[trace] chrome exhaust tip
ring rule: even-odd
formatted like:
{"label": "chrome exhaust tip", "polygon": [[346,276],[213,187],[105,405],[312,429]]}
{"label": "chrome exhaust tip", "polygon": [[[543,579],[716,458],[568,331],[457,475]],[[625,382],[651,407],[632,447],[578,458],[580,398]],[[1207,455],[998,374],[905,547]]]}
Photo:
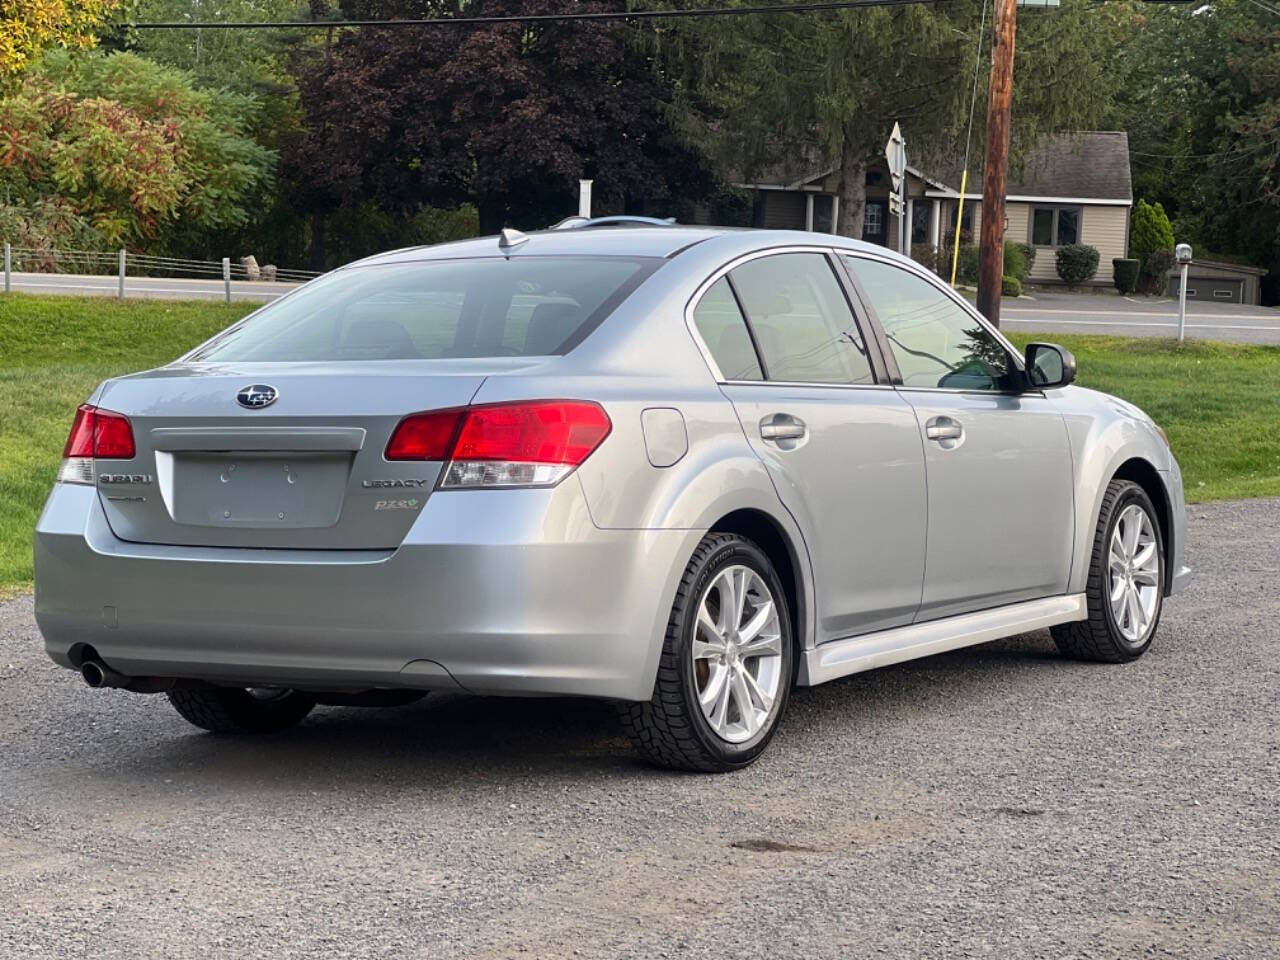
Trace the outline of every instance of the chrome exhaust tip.
{"label": "chrome exhaust tip", "polygon": [[130,679],[112,670],[100,661],[94,660],[87,660],[80,666],[80,674],[86,685],[92,688],[118,688],[128,686]]}

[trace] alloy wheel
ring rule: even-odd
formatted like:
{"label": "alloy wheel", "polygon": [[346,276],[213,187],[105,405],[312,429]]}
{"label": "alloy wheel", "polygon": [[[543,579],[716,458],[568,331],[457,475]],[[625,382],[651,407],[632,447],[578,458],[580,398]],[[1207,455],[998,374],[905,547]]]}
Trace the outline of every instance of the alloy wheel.
{"label": "alloy wheel", "polygon": [[1132,503],[1122,511],[1111,535],[1108,561],[1111,609],[1116,627],[1127,642],[1136,645],[1141,643],[1153,623],[1160,600],[1160,563],[1158,539],[1150,517],[1140,504]]}
{"label": "alloy wheel", "polygon": [[699,602],[691,649],[697,697],[704,715],[715,734],[727,742],[742,743],[759,733],[768,723],[782,683],[783,664],[781,626],[775,598],[759,573],[745,565],[734,565],[721,570],[706,587]]}

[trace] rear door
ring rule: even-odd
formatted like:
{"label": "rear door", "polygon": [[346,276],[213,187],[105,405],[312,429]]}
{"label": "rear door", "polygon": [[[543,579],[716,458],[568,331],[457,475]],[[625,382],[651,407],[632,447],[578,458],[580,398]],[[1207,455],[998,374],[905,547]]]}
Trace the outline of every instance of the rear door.
{"label": "rear door", "polygon": [[803,531],[816,579],[819,642],[909,623],[918,608],[923,577],[926,523],[923,453],[912,407],[888,385],[877,382],[872,366],[876,357],[855,320],[832,258],[821,250],[798,250],[755,256],[736,263],[707,287],[691,313],[698,333],[718,369],[724,392],[732,400],[749,442],[767,466],[780,497]]}
{"label": "rear door", "polygon": [[920,621],[1064,593],[1068,582],[1075,524],[1073,466],[1065,420],[1044,393],[1022,391],[1017,363],[1005,343],[939,283],[892,263],[865,255],[846,260],[881,328],[901,382],[900,393],[916,412],[926,460],[928,485],[928,548]]}

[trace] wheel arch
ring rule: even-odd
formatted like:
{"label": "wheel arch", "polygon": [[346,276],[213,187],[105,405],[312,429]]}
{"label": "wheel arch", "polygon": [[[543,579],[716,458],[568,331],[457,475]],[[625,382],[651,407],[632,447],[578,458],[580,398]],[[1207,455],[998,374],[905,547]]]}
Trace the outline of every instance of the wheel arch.
{"label": "wheel arch", "polygon": [[709,532],[734,533],[753,541],[766,553],[781,580],[793,626],[797,658],[806,647],[811,618],[809,613],[802,555],[803,546],[797,547],[789,534],[776,519],[760,509],[742,508],[726,514],[712,524]]}
{"label": "wheel arch", "polygon": [[[1175,535],[1171,500],[1160,472],[1151,462],[1142,457],[1134,456],[1119,465],[1112,475],[1112,479],[1129,480],[1142,488],[1156,509],[1164,549],[1165,559],[1162,589],[1166,596],[1171,590],[1173,574],[1174,539]],[[1094,519],[1096,527],[1097,515],[1095,511]]]}

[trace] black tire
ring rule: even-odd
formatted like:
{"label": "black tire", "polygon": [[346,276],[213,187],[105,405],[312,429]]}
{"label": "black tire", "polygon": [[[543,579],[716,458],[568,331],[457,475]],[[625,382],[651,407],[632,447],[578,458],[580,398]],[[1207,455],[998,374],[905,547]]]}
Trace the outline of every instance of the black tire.
{"label": "black tire", "polygon": [[[1104,495],[1095,533],[1086,588],[1088,619],[1054,626],[1050,632],[1063,655],[1082,660],[1109,663],[1131,662],[1146,652],[1155,636],[1162,610],[1166,564],[1165,545],[1157,511],[1145,491],[1137,484],[1126,480],[1116,479],[1111,481]],[[1159,570],[1154,613],[1143,635],[1135,642],[1128,639],[1121,632],[1110,602],[1109,552],[1112,535],[1124,509],[1135,503],[1146,512],[1155,536]]]}
{"label": "black tire", "polygon": [[[785,591],[768,557],[755,543],[736,534],[712,533],[702,539],[690,560],[679,585],[668,624],[653,694],[649,701],[619,705],[623,727],[639,751],[651,762],[665,768],[701,772],[722,772],[743,768],[758,758],[772,738],[785,711],[794,678],[794,640]],[[735,744],[718,736],[699,705],[694,664],[691,651],[699,603],[714,577],[725,568],[736,565],[746,566],[760,576],[771,593],[779,617],[781,660],[778,688],[770,713],[754,737]]]}
{"label": "black tire", "polygon": [[209,687],[171,690],[168,699],[180,715],[193,725],[214,733],[239,734],[261,734],[274,732],[293,727],[308,715],[315,705],[314,699],[294,690],[284,690],[271,697],[258,696],[246,689]]}

